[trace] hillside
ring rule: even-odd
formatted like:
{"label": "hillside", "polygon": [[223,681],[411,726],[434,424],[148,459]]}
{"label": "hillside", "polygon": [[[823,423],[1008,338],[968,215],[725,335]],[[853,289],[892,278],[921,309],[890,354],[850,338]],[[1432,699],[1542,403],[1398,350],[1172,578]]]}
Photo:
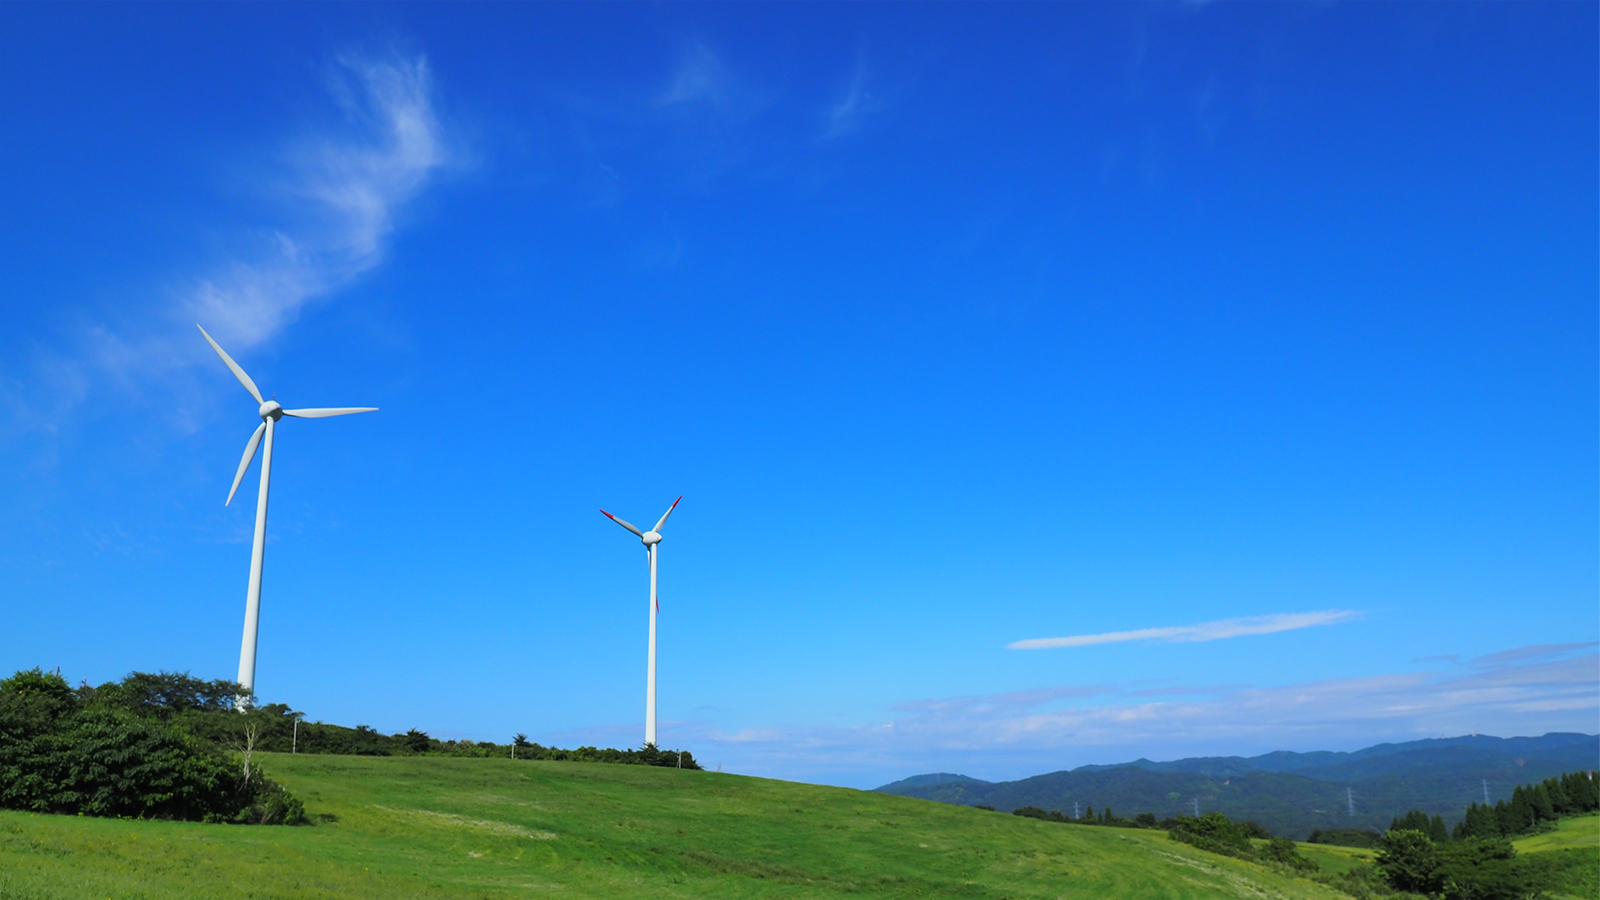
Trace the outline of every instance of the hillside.
{"label": "hillside", "polygon": [[[1316,828],[1386,828],[1393,818],[1413,808],[1440,815],[1452,826],[1472,801],[1481,799],[1485,779],[1492,799],[1508,798],[1514,786],[1600,764],[1600,736],[1553,733],[1545,736],[1507,739],[1480,735],[1380,745],[1349,753],[1321,751],[1310,753],[1275,752],[1256,757],[1203,757],[1164,762],[1144,760],[1114,766],[1094,765],[1007,782],[988,782],[957,775],[917,776],[877,788],[880,792],[964,805],[988,805],[1004,811],[1028,805],[1070,811],[1075,803],[1100,809],[1108,805],[1121,816],[1147,811],[1162,817],[1192,812],[1197,797],[1202,811],[1219,811],[1235,819],[1253,819],[1275,833],[1301,840]],[[1347,789],[1354,792],[1355,814],[1350,816]]]}
{"label": "hillside", "polygon": [[504,898],[533,896],[726,898],[884,896],[1148,898],[1176,896],[1314,898],[1340,897],[1321,886],[1177,844],[1160,832],[1075,827],[880,794],[713,773],[618,765],[424,757],[376,758],[271,755],[266,771],[304,798],[316,827],[253,827],[49,816],[0,811],[0,897],[37,899],[206,897],[297,898]]}

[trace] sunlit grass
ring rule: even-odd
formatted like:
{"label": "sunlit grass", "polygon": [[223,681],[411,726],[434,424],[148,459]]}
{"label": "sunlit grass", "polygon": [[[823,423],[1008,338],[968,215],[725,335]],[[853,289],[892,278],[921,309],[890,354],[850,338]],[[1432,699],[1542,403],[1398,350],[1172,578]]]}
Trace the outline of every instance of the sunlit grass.
{"label": "sunlit grass", "polygon": [[1516,839],[1513,843],[1519,853],[1537,852],[1568,849],[1595,849],[1600,852],[1600,814],[1560,819],[1558,830]]}
{"label": "sunlit grass", "polygon": [[246,898],[503,898],[532,896],[721,898],[820,897],[862,893],[883,896],[1153,898],[1224,897],[1334,898],[1338,896],[1320,885],[1171,842],[1163,833],[1057,824],[907,798],[714,773],[613,765],[433,758],[275,757],[267,758],[268,771],[306,801],[308,812],[328,819],[313,828],[253,827],[0,814],[0,899],[237,897]]}

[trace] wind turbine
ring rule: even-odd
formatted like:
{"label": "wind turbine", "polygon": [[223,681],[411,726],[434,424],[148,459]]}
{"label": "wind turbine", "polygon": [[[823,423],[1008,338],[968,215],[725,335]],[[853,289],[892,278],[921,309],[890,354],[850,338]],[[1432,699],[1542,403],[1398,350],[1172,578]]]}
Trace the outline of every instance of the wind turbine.
{"label": "wind turbine", "polygon": [[658,603],[657,598],[657,545],[662,539],[660,531],[673,511],[681,500],[681,495],[669,508],[650,531],[642,532],[635,526],[601,509],[602,514],[639,537],[647,550],[650,574],[649,639],[648,650],[647,699],[645,734],[645,745],[656,746],[656,642]]}
{"label": "wind turbine", "polygon": [[314,408],[286,410],[274,399],[265,401],[251,377],[197,324],[203,336],[253,398],[260,404],[258,413],[262,421],[248,441],[225,505],[230,504],[259,445],[264,443],[242,643],[237,682],[248,692],[252,692],[255,674],[259,610],[271,465],[275,424],[281,417],[318,418],[373,411],[377,408]]}

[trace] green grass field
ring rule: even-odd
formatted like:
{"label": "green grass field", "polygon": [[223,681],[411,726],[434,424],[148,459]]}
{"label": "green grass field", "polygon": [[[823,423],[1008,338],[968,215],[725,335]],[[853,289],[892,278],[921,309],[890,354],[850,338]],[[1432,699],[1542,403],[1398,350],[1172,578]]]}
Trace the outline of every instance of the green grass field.
{"label": "green grass field", "polygon": [[1169,841],[1164,833],[1064,825],[895,796],[713,773],[614,765],[433,758],[376,758],[274,755],[266,770],[305,800],[309,813],[327,819],[314,827],[255,827],[107,820],[0,812],[0,900],[63,900],[67,898],[447,898],[594,897],[754,898],[858,895],[981,898],[1338,898],[1326,887]]}
{"label": "green grass field", "polygon": [[1323,844],[1315,844],[1299,842],[1297,846],[1302,855],[1316,863],[1324,870],[1333,874],[1340,874],[1363,863],[1372,862],[1375,857],[1376,850]]}
{"label": "green grass field", "polygon": [[1542,852],[1570,849],[1593,849],[1600,853],[1600,815],[1585,815],[1560,820],[1558,830],[1517,839],[1513,843],[1519,853]]}
{"label": "green grass field", "polygon": [[1600,814],[1562,819],[1558,830],[1517,839],[1513,843],[1520,854],[1533,854],[1546,860],[1553,879],[1556,897],[1592,899],[1600,895]]}

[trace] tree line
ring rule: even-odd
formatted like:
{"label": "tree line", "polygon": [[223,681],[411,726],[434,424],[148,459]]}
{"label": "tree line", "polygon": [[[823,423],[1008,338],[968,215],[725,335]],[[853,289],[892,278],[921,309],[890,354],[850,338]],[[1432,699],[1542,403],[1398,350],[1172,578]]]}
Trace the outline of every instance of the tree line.
{"label": "tree line", "polygon": [[[1158,820],[1153,813],[1143,812],[1129,819],[1117,817],[1108,805],[1098,815],[1090,804],[1080,816],[1073,817],[1056,810],[1048,810],[1035,806],[1026,806],[1013,810],[1013,815],[1055,822],[1096,826],[1165,830],[1170,838],[1213,853],[1279,866],[1300,874],[1317,871],[1316,864],[1302,856],[1292,840],[1272,835],[1266,828],[1253,821],[1236,822],[1217,811],[1199,817],[1179,816]],[[979,805],[980,809],[994,809]]]}
{"label": "tree line", "polygon": [[365,725],[350,727],[309,721],[285,704],[253,705],[249,693],[231,681],[197,679],[185,673],[132,673],[120,681],[73,688],[60,675],[35,668],[0,681],[0,807],[52,813],[270,824],[308,824],[303,804],[261,772],[255,754],[269,752],[380,756],[442,756],[588,762],[702,769],[688,751],[663,750],[651,745],[636,749],[545,747],[518,734],[506,743],[438,740],[417,729],[387,736]]}
{"label": "tree line", "polygon": [[1589,772],[1572,772],[1532,785],[1517,785],[1509,803],[1504,800],[1497,801],[1493,807],[1473,803],[1451,835],[1454,839],[1512,837],[1539,832],[1552,825],[1560,818],[1600,811],[1600,783]]}
{"label": "tree line", "polygon": [[[1392,819],[1389,832],[1405,830],[1423,833],[1436,843],[1468,839],[1513,838],[1553,828],[1560,818],[1600,811],[1600,783],[1589,772],[1577,771],[1550,778],[1539,783],[1515,786],[1511,801],[1501,800],[1492,805],[1473,803],[1453,829],[1448,829],[1441,816],[1428,814],[1415,809]],[[1308,842],[1376,849],[1383,836],[1379,832],[1361,829],[1319,829],[1311,833]]]}

